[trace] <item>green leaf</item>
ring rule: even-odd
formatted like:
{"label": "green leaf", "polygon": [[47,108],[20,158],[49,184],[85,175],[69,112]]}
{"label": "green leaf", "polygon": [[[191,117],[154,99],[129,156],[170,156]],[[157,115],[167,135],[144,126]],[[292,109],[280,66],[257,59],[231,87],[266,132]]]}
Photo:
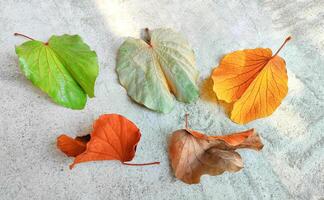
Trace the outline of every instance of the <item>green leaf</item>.
{"label": "green leaf", "polygon": [[94,97],[94,87],[96,78],[98,74],[98,63],[96,53],[89,48],[78,35],[63,35],[61,36],[52,36],[48,42],[46,43],[34,40],[26,42],[21,45],[16,47],[16,53],[19,58],[19,66],[27,78],[32,81],[32,83],[50,96],[54,102],[66,107],[74,109],[83,109],[87,100],[87,93],[89,97]]}
{"label": "green leaf", "polygon": [[193,51],[184,37],[170,29],[157,29],[149,32],[149,38],[147,42],[141,39],[129,38],[120,46],[118,54],[116,70],[118,74],[120,82],[126,89],[129,96],[137,102],[151,109],[159,112],[168,113],[173,109],[175,102],[172,94],[174,94],[177,100],[182,102],[189,103],[196,101],[199,96],[199,91],[196,82],[198,76],[198,72],[195,65],[195,57]]}

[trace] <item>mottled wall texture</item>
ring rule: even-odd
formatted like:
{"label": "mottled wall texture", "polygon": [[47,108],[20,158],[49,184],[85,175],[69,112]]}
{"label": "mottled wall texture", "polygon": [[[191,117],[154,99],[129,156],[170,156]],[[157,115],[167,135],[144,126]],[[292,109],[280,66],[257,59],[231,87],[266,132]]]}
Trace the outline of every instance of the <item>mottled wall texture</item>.
{"label": "mottled wall texture", "polygon": [[[8,1],[0,0],[0,187],[0,199],[6,200],[19,199],[81,199],[85,200],[106,199],[192,199],[197,200],[208,199],[295,199],[316,200],[324,198],[324,23],[324,0],[262,0],[258,1],[238,0],[221,1],[200,0],[95,0],[89,1],[72,0],[30,1],[14,0]],[[155,113],[131,101],[124,88],[120,86],[115,71],[117,49],[127,36],[139,37],[141,28],[146,28],[170,27],[187,37],[196,53],[197,65],[200,72],[199,84],[204,92],[196,103],[188,105],[177,102],[175,109],[169,114],[161,114]],[[213,97],[205,92],[210,90],[208,77],[223,55],[237,49],[264,47],[276,49],[289,34],[293,39],[280,54],[286,60],[289,78],[289,92],[281,105],[272,116],[242,126],[232,123]],[[79,34],[99,55],[100,73],[96,83],[96,98],[88,100],[86,108],[80,111],[75,111],[56,105],[43,93],[32,85],[20,72],[14,50],[14,46],[22,43],[26,39],[12,36],[14,32],[22,32],[45,42],[52,34]],[[190,120],[191,127],[211,135],[228,133],[255,127],[262,137],[265,147],[260,153],[247,150],[240,151],[246,167],[236,174],[227,173],[218,177],[203,176],[200,185],[187,185],[174,178],[170,169],[167,153],[167,138],[172,131],[183,127],[184,113],[190,113]],[[134,167],[124,166],[115,161],[84,163],[71,170],[67,167],[72,161],[56,149],[55,139],[59,134],[64,133],[74,136],[91,132],[91,122],[103,113],[118,113],[126,116],[138,125],[142,132],[142,136],[134,162],[162,161],[159,166]]]}

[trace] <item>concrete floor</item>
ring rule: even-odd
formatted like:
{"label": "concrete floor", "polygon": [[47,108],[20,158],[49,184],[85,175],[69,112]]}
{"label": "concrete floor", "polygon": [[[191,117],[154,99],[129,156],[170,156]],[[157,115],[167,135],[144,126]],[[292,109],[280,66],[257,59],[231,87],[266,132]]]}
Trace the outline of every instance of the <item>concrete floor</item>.
{"label": "concrete floor", "polygon": [[[28,1],[14,0],[10,1],[0,0],[0,131],[0,199],[6,200],[19,199],[168,199],[305,199],[315,200],[324,198],[324,20],[324,0],[281,1],[263,0],[257,2],[244,0],[215,1],[125,0],[105,0],[82,1],[76,0]],[[196,53],[197,66],[201,73],[199,81],[204,91],[208,85],[206,80],[222,55],[238,49],[260,47],[268,47],[276,50],[288,35],[292,35],[293,39],[282,52],[281,56],[286,60],[289,76],[289,92],[283,103],[272,116],[252,122],[244,126],[237,125],[230,121],[214,98],[203,93],[199,101],[189,106],[178,102],[172,113],[164,115],[152,112],[132,102],[118,82],[115,67],[116,51],[126,36],[139,37],[140,29],[147,27],[151,28],[170,27],[182,33],[187,37]],[[54,104],[46,95],[36,88],[23,76],[18,67],[14,46],[23,43],[25,39],[13,36],[13,32],[21,32],[45,41],[53,34],[79,34],[98,54],[100,65],[100,73],[96,83],[96,98],[88,100],[86,108],[80,111],[74,111]],[[254,127],[261,134],[265,147],[260,153],[243,149],[240,152],[244,160],[245,168],[238,173],[213,177],[205,175],[199,185],[187,185],[174,178],[168,162],[166,137],[173,131],[184,126],[183,117],[186,112],[190,113],[190,121],[191,127],[209,134],[223,134]],[[55,142],[57,136],[63,132],[73,136],[90,132],[93,119],[104,113],[120,113],[135,122],[142,131],[142,136],[134,162],[162,161],[159,166],[136,167],[125,166],[113,161],[85,163],[70,171],[68,165],[73,161],[57,150]]]}

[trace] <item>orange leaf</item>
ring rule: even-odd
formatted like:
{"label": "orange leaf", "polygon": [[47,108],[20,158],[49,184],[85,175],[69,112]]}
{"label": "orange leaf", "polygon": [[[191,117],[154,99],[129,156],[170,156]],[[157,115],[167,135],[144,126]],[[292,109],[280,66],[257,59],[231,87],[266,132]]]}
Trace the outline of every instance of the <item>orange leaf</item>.
{"label": "orange leaf", "polygon": [[207,136],[199,132],[188,129],[186,124],[186,129],[183,129],[173,132],[169,144],[169,159],[170,157],[172,167],[176,177],[186,183],[191,184],[195,184],[200,182],[200,177],[205,174],[214,175],[219,175],[226,171],[233,172],[239,171],[244,166],[240,155],[235,150],[239,148],[250,148],[255,150],[259,150],[263,148],[260,137],[255,133],[253,129],[225,136]]}
{"label": "orange leaf", "polygon": [[[116,114],[106,114],[99,117],[94,123],[90,141],[86,145],[86,149],[82,149],[82,144],[85,144],[76,139],[74,140],[64,135],[58,136],[58,147],[65,153],[70,156],[76,156],[75,160],[70,166],[71,170],[76,164],[83,162],[105,160],[118,160],[126,165],[141,166],[146,165],[159,164],[159,162],[148,163],[142,164],[138,164],[124,163],[132,160],[135,155],[137,145],[140,139],[141,135],[140,131],[135,124],[130,121],[124,117],[120,115]],[[81,149],[83,150],[81,154]]]}
{"label": "orange leaf", "polygon": [[281,103],[281,102],[288,92],[288,87],[287,85],[288,79],[285,61],[277,55],[282,48],[292,37],[288,37],[276,53],[273,55],[270,49],[259,48],[236,51],[226,55],[221,61],[219,67],[213,70],[212,77],[214,84],[213,89],[219,99],[229,103],[233,103],[233,107],[230,116],[233,121],[240,124],[244,124],[256,119],[271,115]]}

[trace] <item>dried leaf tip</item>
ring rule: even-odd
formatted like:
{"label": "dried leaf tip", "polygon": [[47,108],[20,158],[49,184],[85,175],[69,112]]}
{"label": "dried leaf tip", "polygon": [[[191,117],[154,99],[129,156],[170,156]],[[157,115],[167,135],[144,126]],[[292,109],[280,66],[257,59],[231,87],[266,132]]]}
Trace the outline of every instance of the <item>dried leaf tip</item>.
{"label": "dried leaf tip", "polygon": [[286,44],[286,43],[292,39],[292,37],[290,36],[286,38],[284,42],[277,51],[272,57],[275,57],[281,50]]}

